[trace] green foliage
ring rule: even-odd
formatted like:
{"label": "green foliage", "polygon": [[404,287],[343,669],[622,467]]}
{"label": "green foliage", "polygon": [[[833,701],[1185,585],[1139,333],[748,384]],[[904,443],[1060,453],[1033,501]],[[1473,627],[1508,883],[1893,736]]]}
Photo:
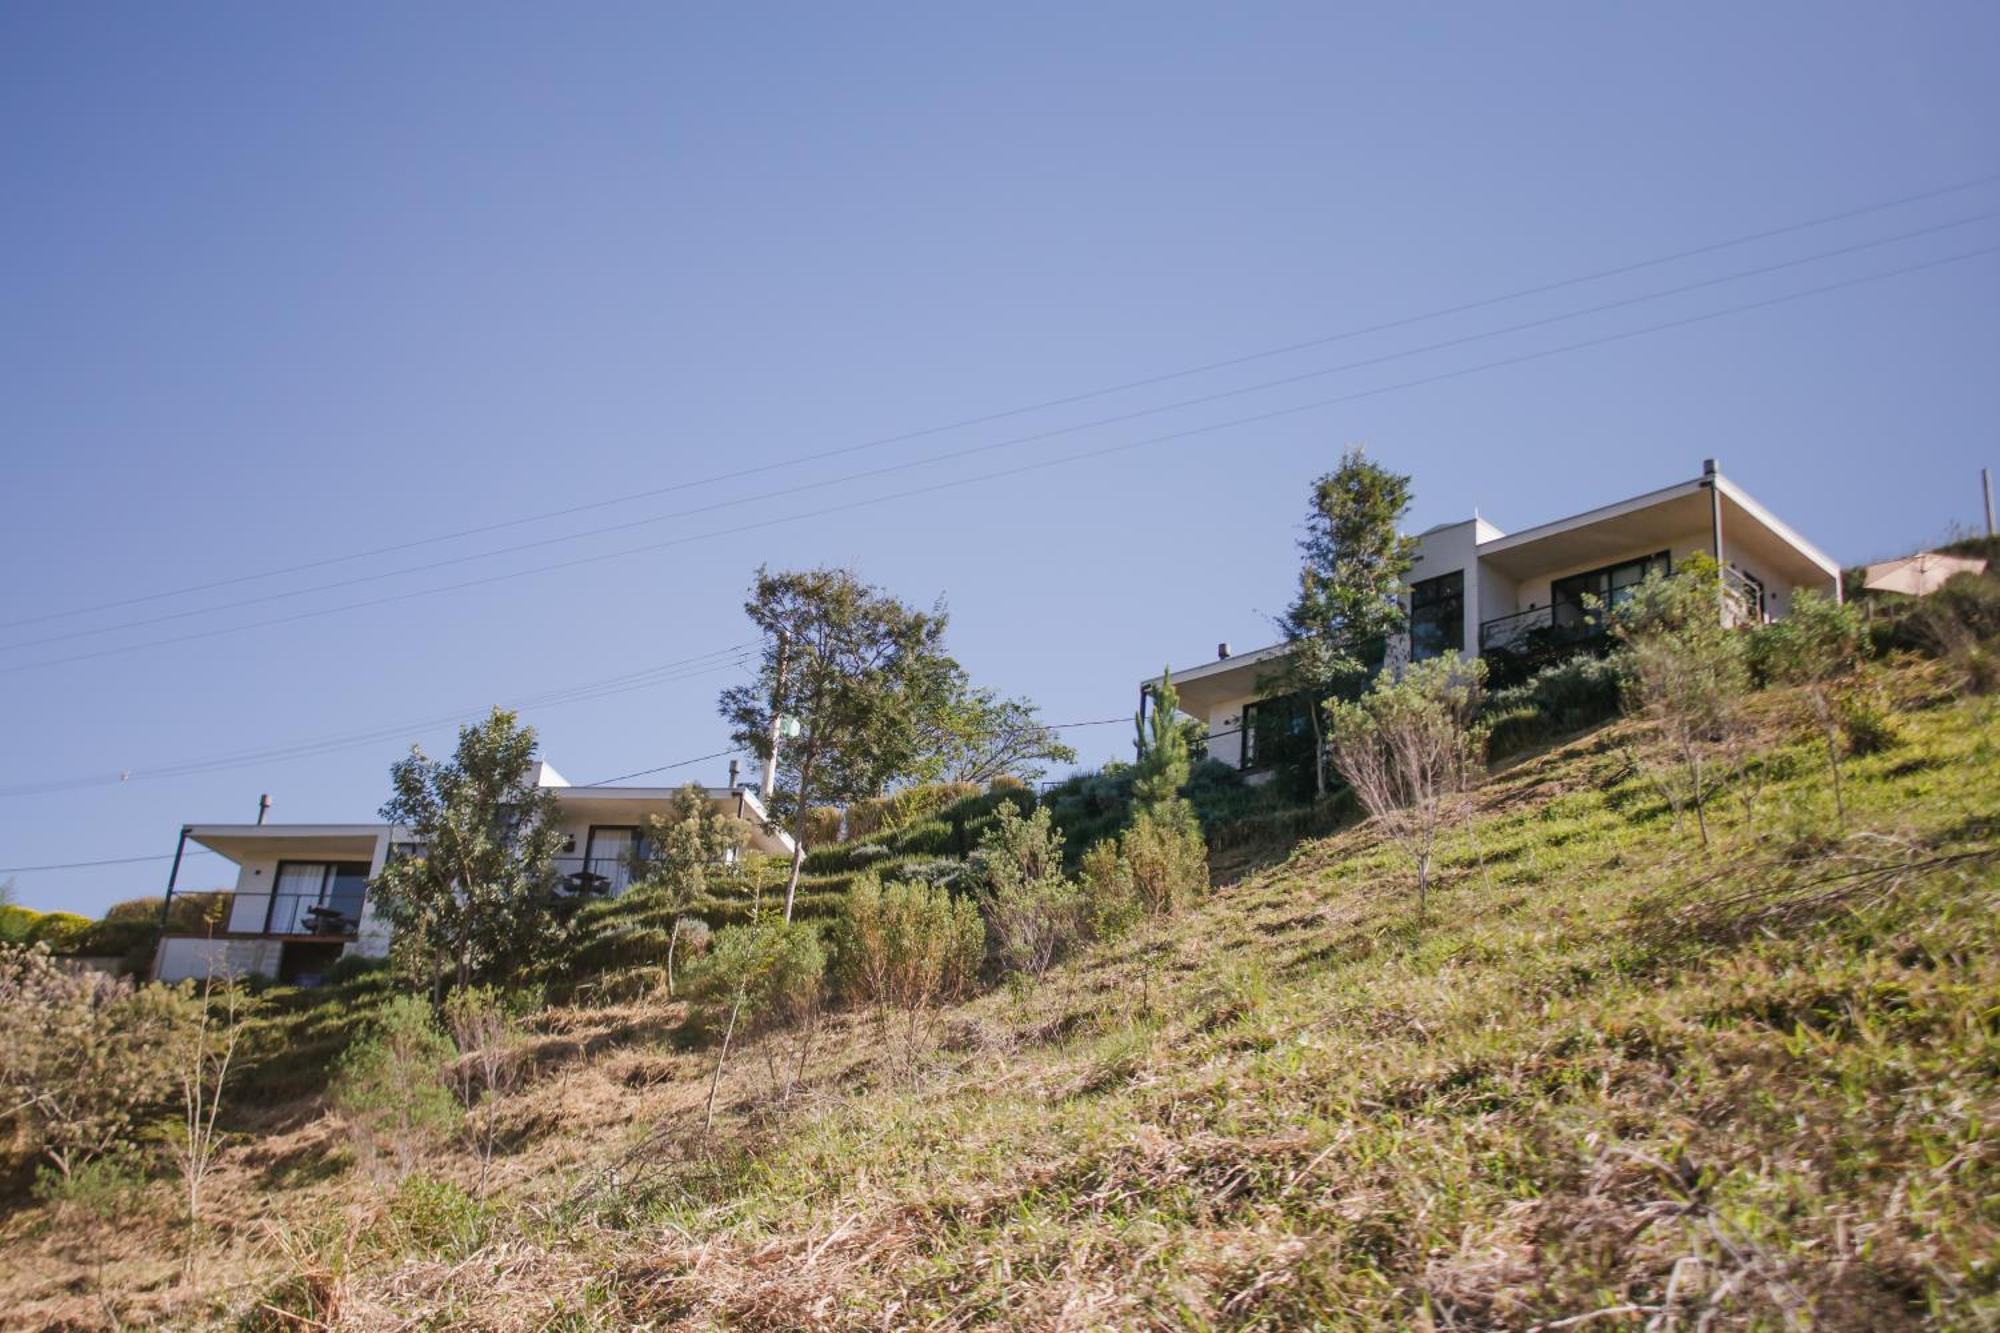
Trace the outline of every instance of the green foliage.
{"label": "green foliage", "polygon": [[1816,686],[1849,672],[1860,662],[1865,640],[1865,627],[1857,608],[1809,588],[1794,594],[1786,617],[1755,628],[1748,637],[1747,659],[1753,678],[1764,684]]}
{"label": "green foliage", "polygon": [[1411,859],[1417,869],[1418,917],[1425,915],[1432,862],[1440,833],[1455,816],[1459,800],[1480,775],[1486,750],[1486,726],[1477,719],[1485,664],[1451,652],[1406,666],[1400,675],[1384,672],[1358,702],[1334,700],[1327,705],[1328,744],[1333,763],[1368,813]]}
{"label": "green foliage", "polygon": [[0,1111],[15,1121],[61,1176],[69,1177],[85,1164],[131,1146],[134,1128],[162,1106],[174,1087],[173,1035],[192,1018],[186,995],[162,986],[129,987],[99,973],[66,971],[42,943],[29,946],[0,946]]}
{"label": "green foliage", "polygon": [[134,1149],[120,1148],[75,1166],[68,1174],[47,1165],[37,1170],[33,1196],[64,1214],[78,1213],[100,1221],[120,1221],[145,1211],[150,1182],[144,1157]]}
{"label": "green foliage", "polygon": [[1084,896],[1082,915],[1088,934],[1094,939],[1107,940],[1120,936],[1140,919],[1145,910],[1139,899],[1132,865],[1122,853],[1117,838],[1108,838],[1089,847],[1079,859],[1077,878]]}
{"label": "green foliage", "polygon": [[1360,447],[1348,448],[1338,468],[1313,482],[1297,592],[1278,625],[1290,647],[1285,676],[1292,687],[1322,696],[1344,679],[1363,678],[1372,665],[1360,655],[1364,647],[1387,639],[1403,627],[1402,581],[1415,555],[1416,541],[1399,533],[1399,525],[1411,502],[1410,479],[1369,461]]}
{"label": "green foliage", "polygon": [[331,1098],[367,1161],[385,1150],[393,1157],[400,1177],[415,1169],[425,1149],[441,1140],[457,1125],[462,1111],[446,1082],[446,1070],[457,1054],[449,1037],[439,1028],[428,1002],[416,996],[397,995],[380,1009],[367,1036],[353,1045],[341,1059]]}
{"label": "green foliage", "polygon": [[0,945],[23,945],[31,942],[31,936],[34,924],[42,915],[34,910],[11,903],[0,904]]}
{"label": "green foliage", "polygon": [[817,1010],[823,995],[828,959],[818,923],[767,917],[749,924],[724,928],[714,935],[707,959],[700,970],[698,993],[713,1013],[737,1012],[739,1021],[755,1026],[787,1025],[801,1021]]}
{"label": "green foliage", "polygon": [[1285,736],[1273,756],[1302,790],[1309,775],[1315,799],[1327,793],[1319,704],[1336,695],[1353,695],[1382,664],[1389,640],[1403,628],[1402,579],[1412,565],[1417,545],[1398,528],[1411,500],[1410,479],[1369,461],[1360,447],[1350,447],[1335,470],[1314,480],[1301,552],[1301,564],[1295,596],[1277,625],[1289,649],[1279,667],[1259,688],[1268,696],[1302,695],[1308,725],[1305,736]]}
{"label": "green foliage", "polygon": [[1163,671],[1159,685],[1153,689],[1150,715],[1144,705],[1135,716],[1138,751],[1132,782],[1132,794],[1137,811],[1163,811],[1178,800],[1180,791],[1189,779],[1191,768],[1189,745],[1178,714],[1178,695],[1172,684],[1170,671]]}
{"label": "green foliage", "polygon": [[380,811],[384,820],[407,829],[417,845],[415,852],[392,857],[370,887],[371,898],[394,929],[397,953],[437,988],[448,973],[460,987],[481,978],[530,970],[554,955],[561,928],[554,906],[554,860],[564,843],[555,795],[535,784],[536,734],[507,710],[496,708],[483,723],[461,728],[452,761],[431,761],[418,748],[392,768],[393,797]]}
{"label": "green foliage", "polygon": [[1011,806],[1004,806],[974,857],[974,872],[985,888],[987,913],[1002,962],[1011,969],[1038,976],[1086,934],[1086,901],[1081,889],[1064,875],[1063,835],[1052,826],[1050,811],[1044,808],[1023,820]]}
{"label": "green foliage", "polygon": [[1039,719],[1037,706],[1025,698],[1003,699],[992,689],[972,688],[961,673],[957,673],[945,704],[926,722],[927,740],[923,768],[951,782],[981,784],[1003,777],[1032,780],[1039,777],[1050,763],[1074,763],[1077,753]]}
{"label": "green foliage", "polygon": [[1495,756],[1510,754],[1607,721],[1619,715],[1626,681],[1620,664],[1586,652],[1544,667],[1525,680],[1484,694],[1480,714],[1490,729],[1489,750]]}
{"label": "green foliage", "polygon": [[[745,611],[764,637],[764,661],[756,680],[725,690],[718,705],[737,743],[763,760],[771,754],[771,727],[777,718],[796,719],[802,734],[780,747],[778,812],[789,815],[800,858],[812,842],[804,815],[817,802],[845,803],[876,795],[903,779],[923,776],[925,748],[963,685],[963,671],[942,649],[947,617],[941,606],[921,612],[862,582],[853,572],[831,568],[777,573],[760,567]],[[785,894],[785,917],[792,916],[801,866],[797,858]]]}
{"label": "green foliage", "polygon": [[632,866],[637,879],[631,891],[653,895],[669,910],[684,910],[711,892],[727,893],[741,884],[740,856],[749,848],[753,830],[749,822],[719,811],[702,786],[691,782],[675,794],[669,813],[648,815]]}
{"label": "green foliage", "polygon": [[30,924],[25,943],[45,945],[51,952],[61,954],[78,954],[90,936],[95,923],[89,918],[73,913],[59,911],[38,914]]}
{"label": "green foliage", "polygon": [[907,1011],[927,1010],[963,995],[975,979],[985,951],[985,928],[975,903],[934,885],[904,882],[883,883],[871,875],[860,876],[851,887],[835,935],[839,977],[846,992],[859,1001]]}
{"label": "green foliage", "polygon": [[1209,886],[1207,851],[1198,826],[1186,802],[1178,802],[1159,809],[1141,811],[1119,840],[1119,854],[1128,869],[1135,903],[1144,911],[1159,915],[1171,914],[1202,898]]}
{"label": "green foliage", "polygon": [[1648,577],[1613,615],[1613,633],[1621,645],[1621,658],[1631,683],[1626,693],[1626,708],[1654,725],[1662,743],[1640,755],[1674,810],[1692,807],[1703,846],[1708,844],[1706,805],[1713,783],[1710,769],[1716,750],[1729,748],[1742,734],[1742,701],[1750,684],[1743,636],[1726,627],[1722,620],[1720,570],[1712,558],[1697,556],[1669,578]]}
{"label": "green foliage", "polygon": [[454,1261],[474,1253],[487,1242],[493,1220],[483,1205],[455,1182],[416,1171],[400,1180],[388,1204],[386,1246],[392,1253],[417,1253],[430,1260]]}

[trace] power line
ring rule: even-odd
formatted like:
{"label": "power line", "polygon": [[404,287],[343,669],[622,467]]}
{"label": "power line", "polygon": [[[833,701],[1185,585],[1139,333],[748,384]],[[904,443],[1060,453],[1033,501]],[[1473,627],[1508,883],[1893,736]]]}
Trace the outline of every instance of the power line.
{"label": "power line", "polygon": [[1689,316],[1363,390],[1055,458],[888,493],[707,532],[686,535],[544,565],[262,620],[43,660],[0,667],[1,675],[67,664],[297,622],[338,613],[381,606],[708,541],[1092,460],[1136,449],[1268,421],[1640,337],[1932,269],[1994,253],[2000,246],[1988,246]]}
{"label": "power line", "polygon": [[[7,867],[0,867],[0,874],[59,871],[173,860],[173,853],[157,855],[128,857],[79,862]],[[188,856],[217,854],[207,849],[196,849],[183,853]]]}
{"label": "power line", "polygon": [[1561,290],[1975,189],[2000,179],[1996,173],[1546,283],[1274,347],[863,442],[579,504],[252,573],[2,622],[0,628],[11,628],[151,602],[331,566],[592,511],[685,490],[790,469],[806,463],[889,446],[1182,379]]}
{"label": "power line", "polygon": [[[316,756],[409,736],[480,716],[484,708],[473,708],[446,715],[283,746],[105,774],[0,788],[0,798],[34,795],[153,779],[193,776],[226,769]],[[507,705],[518,711],[536,710],[601,699],[742,666],[751,659],[751,643],[745,642],[673,662],[518,699]]]}
{"label": "power line", "polygon": [[1585,307],[1365,358],[1082,422],[705,505],[389,570],[111,625],[76,630],[0,645],[2,652],[126,631],[408,576],[724,510],[940,464],[1195,407],[1571,321],[1860,252],[1974,224],[2000,216],[1998,209],[1941,223]]}
{"label": "power line", "polygon": [[730,749],[689,759],[623,774],[579,785],[584,788],[598,788],[637,777],[642,777],[717,759],[730,757],[743,753],[737,749]]}

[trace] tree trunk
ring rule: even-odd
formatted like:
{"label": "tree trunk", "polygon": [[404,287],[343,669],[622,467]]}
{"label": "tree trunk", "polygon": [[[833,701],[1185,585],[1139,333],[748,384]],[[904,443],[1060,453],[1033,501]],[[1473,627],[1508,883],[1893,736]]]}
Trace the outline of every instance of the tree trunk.
{"label": "tree trunk", "polygon": [[718,1059],[707,1098],[705,1113],[704,1132],[705,1137],[712,1129],[716,1097],[737,1019],[744,1000],[744,993],[740,989],[731,1009]]}
{"label": "tree trunk", "polygon": [[1322,732],[1321,712],[1322,702],[1315,699],[1308,693],[1307,704],[1312,726],[1314,749],[1314,764],[1316,799],[1324,801],[1326,795],[1326,759],[1324,738]]}
{"label": "tree trunk", "polygon": [[792,921],[796,892],[801,876],[805,850],[804,834],[809,812],[810,781],[816,757],[816,744],[809,743],[800,766],[793,835],[794,845],[791,868],[786,890],[784,910],[784,919],[788,924]]}

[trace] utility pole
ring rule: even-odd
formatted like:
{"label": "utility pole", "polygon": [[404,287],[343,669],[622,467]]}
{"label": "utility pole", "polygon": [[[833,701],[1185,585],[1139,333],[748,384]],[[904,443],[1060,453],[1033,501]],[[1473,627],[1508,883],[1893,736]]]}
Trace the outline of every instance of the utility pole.
{"label": "utility pole", "polygon": [[1994,506],[1992,485],[1989,468],[1981,468],[1981,474],[1984,503],[1986,537],[1990,540],[1995,536]]}
{"label": "utility pole", "polygon": [[765,759],[760,788],[762,802],[768,811],[774,798],[779,746],[781,737],[782,709],[789,657],[789,635],[780,628],[777,632],[777,652],[767,755]]}

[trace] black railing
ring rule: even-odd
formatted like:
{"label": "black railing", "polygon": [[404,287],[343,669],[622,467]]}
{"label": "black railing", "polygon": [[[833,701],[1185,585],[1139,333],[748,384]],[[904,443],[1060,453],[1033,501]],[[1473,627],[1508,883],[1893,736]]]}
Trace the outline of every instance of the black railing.
{"label": "black railing", "polygon": [[638,878],[624,856],[560,856],[554,859],[560,888],[570,894],[581,897],[617,896]]}
{"label": "black railing", "polygon": [[1517,651],[1543,645],[1581,643],[1601,636],[1607,631],[1602,618],[1577,605],[1565,604],[1559,606],[1537,607],[1484,622],[1480,626],[1480,651]]}
{"label": "black railing", "polygon": [[278,893],[267,905],[266,928],[264,933],[275,935],[353,938],[358,932],[363,901],[360,895],[338,895],[327,901],[315,893]]}

